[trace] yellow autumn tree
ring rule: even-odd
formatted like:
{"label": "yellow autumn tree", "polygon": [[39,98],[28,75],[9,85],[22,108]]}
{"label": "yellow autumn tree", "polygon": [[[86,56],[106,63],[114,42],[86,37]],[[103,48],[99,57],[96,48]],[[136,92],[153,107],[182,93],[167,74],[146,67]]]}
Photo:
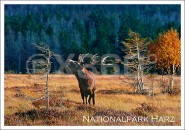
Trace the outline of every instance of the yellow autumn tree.
{"label": "yellow autumn tree", "polygon": [[181,50],[180,52],[181,44],[180,39],[177,30],[171,29],[163,33],[160,33],[157,39],[149,46],[150,52],[151,53],[156,55],[157,59],[157,66],[162,70],[162,74],[166,68],[169,74],[171,74],[169,81],[170,80],[168,87],[168,92],[171,93],[173,92],[174,77],[176,68],[180,66],[181,58]]}

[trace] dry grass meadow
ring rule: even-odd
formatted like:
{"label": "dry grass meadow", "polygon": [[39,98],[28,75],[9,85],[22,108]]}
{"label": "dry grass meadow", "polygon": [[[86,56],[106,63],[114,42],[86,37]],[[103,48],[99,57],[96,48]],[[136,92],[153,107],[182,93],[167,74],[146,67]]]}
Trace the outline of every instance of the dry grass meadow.
{"label": "dry grass meadow", "polygon": [[[119,126],[133,126],[137,125],[142,126],[155,125],[165,126],[163,125],[177,126],[181,125],[181,104],[180,85],[181,81],[180,77],[175,77],[175,94],[171,95],[167,94],[161,94],[159,86],[159,82],[160,76],[156,76],[154,84],[155,97],[151,97],[147,95],[133,94],[133,88],[124,82],[122,81],[130,81],[123,76],[121,76],[122,80],[121,80],[116,76],[109,76],[111,75],[103,76],[96,76],[96,83],[97,89],[95,97],[96,101],[96,106],[83,105],[79,90],[78,85],[76,78],[72,75],[49,75],[50,110],[46,110],[44,104],[44,100],[36,101],[30,100],[32,99],[40,97],[44,95],[45,82],[44,81],[43,76],[35,75],[26,75],[20,74],[16,75],[12,74],[5,74],[5,84],[4,88],[5,92],[5,102],[4,106],[5,116],[5,125],[8,126],[21,125],[30,126],[46,126],[50,125],[55,126],[95,126],[99,125],[106,126],[110,125]],[[144,117],[159,116],[157,117],[170,116],[175,116],[175,122],[162,121],[154,122],[131,122],[133,121],[125,122],[89,122],[87,121],[83,122],[83,116],[111,116],[116,117],[123,116],[136,117],[140,116]]]}

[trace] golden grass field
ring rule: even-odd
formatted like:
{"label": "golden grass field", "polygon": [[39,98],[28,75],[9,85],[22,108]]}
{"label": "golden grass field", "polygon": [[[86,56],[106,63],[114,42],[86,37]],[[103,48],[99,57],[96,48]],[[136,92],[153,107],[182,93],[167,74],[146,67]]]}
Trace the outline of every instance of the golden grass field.
{"label": "golden grass field", "polygon": [[[4,87],[5,97],[4,101],[5,123],[6,126],[23,125],[28,126],[32,125],[37,126],[46,126],[50,125],[55,126],[93,126],[97,125],[108,126],[106,125],[123,126],[133,126],[137,125],[142,126],[157,126],[155,125],[165,126],[163,125],[177,126],[181,125],[181,97],[180,93],[176,93],[172,95],[166,94],[161,94],[160,89],[159,82],[160,76],[156,76],[154,82],[154,88],[155,96],[151,97],[147,95],[136,94],[132,94],[133,88],[123,81],[131,82],[123,76],[121,76],[122,81],[116,76],[112,76],[108,75],[104,76],[98,75],[96,77],[96,86],[97,88],[95,96],[96,104],[95,106],[83,105],[79,90],[77,81],[74,75],[49,75],[50,110],[46,110],[44,103],[44,100],[36,101],[35,102],[27,98],[29,97],[36,98],[40,97],[44,95],[45,82],[42,76],[37,75],[9,74],[5,74],[5,83]],[[175,116],[175,122],[168,121],[144,122],[135,122],[131,121],[127,122],[105,122],[83,121],[83,116],[88,116],[92,117],[99,116],[128,117],[136,117],[140,116],[144,117],[159,116],[157,117],[171,116]],[[181,81],[180,77],[175,77],[175,83],[174,81],[175,90],[180,90],[181,84],[180,86]]]}

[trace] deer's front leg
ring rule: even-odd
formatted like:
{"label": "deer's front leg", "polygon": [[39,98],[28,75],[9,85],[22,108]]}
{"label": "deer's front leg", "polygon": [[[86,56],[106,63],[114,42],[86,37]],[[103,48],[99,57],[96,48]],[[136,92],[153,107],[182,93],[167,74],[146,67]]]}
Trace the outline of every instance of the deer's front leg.
{"label": "deer's front leg", "polygon": [[95,104],[95,94],[94,90],[92,95],[93,103],[93,107]]}
{"label": "deer's front leg", "polygon": [[85,96],[86,106],[87,104],[87,96]]}
{"label": "deer's front leg", "polygon": [[83,104],[85,104],[84,100],[84,96],[85,96],[83,91],[80,89],[81,95],[82,101],[83,99]]}

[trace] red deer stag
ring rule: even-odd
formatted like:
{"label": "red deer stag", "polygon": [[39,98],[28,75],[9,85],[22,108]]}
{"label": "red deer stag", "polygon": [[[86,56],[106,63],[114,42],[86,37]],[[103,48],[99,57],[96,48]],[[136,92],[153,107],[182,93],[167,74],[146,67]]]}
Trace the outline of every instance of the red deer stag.
{"label": "red deer stag", "polygon": [[[68,60],[68,65],[67,65],[68,67],[76,77],[76,78],[78,81],[79,86],[83,103],[84,104],[86,103],[87,105],[87,98],[88,98],[88,102],[90,105],[91,99],[92,98],[93,105],[95,105],[95,92],[96,88],[95,83],[95,74],[90,71],[89,71],[84,67],[85,61],[84,63],[84,58],[89,54],[80,54],[78,58],[78,61]],[[95,61],[94,58],[96,58],[96,55],[94,55],[91,59],[91,63]],[[100,62],[103,63],[104,63],[106,58],[108,57],[106,57]],[[85,97],[85,101],[84,103],[84,99]],[[89,96],[89,98],[87,97]]]}

